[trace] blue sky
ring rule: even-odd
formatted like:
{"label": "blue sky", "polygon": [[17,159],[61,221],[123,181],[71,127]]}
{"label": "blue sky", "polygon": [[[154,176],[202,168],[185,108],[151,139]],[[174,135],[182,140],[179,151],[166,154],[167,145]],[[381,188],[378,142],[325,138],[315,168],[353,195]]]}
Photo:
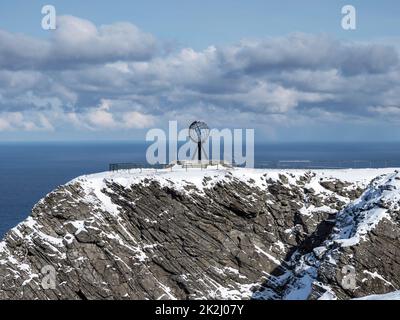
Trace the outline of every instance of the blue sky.
{"label": "blue sky", "polygon": [[[400,122],[400,68],[399,57],[400,5],[398,1],[318,1],[314,0],[246,1],[193,1],[187,0],[153,1],[27,1],[1,1],[0,8],[0,140],[37,140],[142,139],[149,128],[168,126],[168,120],[178,120],[183,127],[193,119],[201,118],[216,127],[224,127],[227,121],[231,127],[255,128],[257,141],[315,141],[400,140],[397,128]],[[58,28],[55,32],[41,29],[41,7],[46,4],[53,4],[57,10]],[[355,6],[357,13],[357,30],[347,32],[341,28],[341,7],[347,4]]]}
{"label": "blue sky", "polygon": [[[129,21],[160,38],[171,40],[196,49],[201,49],[213,44],[228,44],[244,38],[254,38],[286,34],[296,31],[311,33],[329,33],[341,38],[368,40],[375,38],[398,36],[400,28],[400,3],[395,0],[389,0],[379,1],[375,0],[365,1],[361,0],[343,1],[305,0],[301,1],[289,0],[272,1],[264,0],[239,1],[235,0],[221,0],[217,1],[207,0],[171,0],[167,1],[153,0],[125,0],[105,1],[87,0],[83,1],[71,0],[61,0],[45,1],[5,0],[0,3],[0,28],[14,32],[21,32],[37,36],[48,36],[47,32],[43,31],[40,26],[41,16],[40,10],[43,5],[50,4],[55,6],[59,14],[73,15],[90,20],[97,25],[104,24],[110,24],[117,21]],[[348,4],[354,5],[357,9],[358,29],[351,32],[345,31],[340,27],[341,7]]]}

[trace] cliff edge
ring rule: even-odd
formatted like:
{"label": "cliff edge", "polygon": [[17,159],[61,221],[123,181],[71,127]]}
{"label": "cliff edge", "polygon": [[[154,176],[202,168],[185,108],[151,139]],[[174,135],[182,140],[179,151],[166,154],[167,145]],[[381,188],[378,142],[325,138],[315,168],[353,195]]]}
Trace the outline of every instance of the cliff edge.
{"label": "cliff edge", "polygon": [[[400,175],[395,169],[307,170],[287,170],[227,169],[215,168],[186,170],[175,167],[163,170],[137,170],[102,173],[80,177],[56,189],[36,204],[29,217],[7,233],[0,245],[0,299],[348,299],[393,292],[400,289]],[[355,274],[355,280],[345,278],[344,268]]]}

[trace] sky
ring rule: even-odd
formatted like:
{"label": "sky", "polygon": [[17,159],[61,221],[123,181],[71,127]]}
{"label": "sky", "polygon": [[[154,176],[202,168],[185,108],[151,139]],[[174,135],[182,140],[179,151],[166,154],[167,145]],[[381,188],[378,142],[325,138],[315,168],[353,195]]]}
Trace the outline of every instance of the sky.
{"label": "sky", "polygon": [[[149,128],[168,128],[168,121],[177,120],[181,129],[197,119],[206,121],[211,128],[255,128],[256,141],[400,141],[400,55],[400,2],[392,0],[302,1],[231,0],[205,1],[182,0],[112,1],[41,1],[3,0],[0,5],[0,141],[65,140],[143,140]],[[43,5],[54,5],[57,15],[57,30],[42,30]],[[356,10],[356,30],[344,30],[341,25],[343,5],[353,5]]]}

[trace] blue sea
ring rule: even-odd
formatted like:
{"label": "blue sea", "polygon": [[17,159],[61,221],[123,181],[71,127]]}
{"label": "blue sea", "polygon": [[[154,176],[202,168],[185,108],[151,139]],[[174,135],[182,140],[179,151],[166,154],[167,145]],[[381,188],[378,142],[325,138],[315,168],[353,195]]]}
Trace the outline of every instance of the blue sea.
{"label": "blue sea", "polygon": [[[90,142],[68,143],[0,143],[0,238],[8,230],[23,220],[28,216],[33,205],[54,188],[80,175],[106,171],[110,163],[145,163],[145,152],[147,145],[140,143],[116,142]],[[400,143],[278,143],[274,144],[259,144],[255,146],[255,167],[293,168],[379,167],[390,166],[400,166]]]}

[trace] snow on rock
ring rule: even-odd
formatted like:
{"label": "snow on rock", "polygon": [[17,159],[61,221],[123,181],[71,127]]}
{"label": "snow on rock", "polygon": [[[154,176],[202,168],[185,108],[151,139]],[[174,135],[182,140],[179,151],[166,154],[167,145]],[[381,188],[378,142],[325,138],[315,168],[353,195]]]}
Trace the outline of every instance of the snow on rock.
{"label": "snow on rock", "polygon": [[373,230],[382,219],[391,219],[390,211],[399,208],[400,194],[400,174],[396,172],[378,178],[374,181],[365,193],[350,206],[341,212],[337,217],[338,223],[338,231],[333,238],[335,242],[339,243],[343,246],[350,246],[358,243],[363,240],[369,231]]}
{"label": "snow on rock", "polygon": [[[400,173],[396,171],[378,176],[369,185],[364,193],[358,198],[347,205],[337,214],[332,230],[320,246],[314,247],[312,251],[303,252],[300,248],[291,258],[287,277],[288,281],[284,283],[282,297],[286,299],[297,299],[312,298],[325,300],[330,299],[345,298],[365,295],[366,292],[387,292],[400,287],[400,281],[396,275],[400,270],[399,266],[400,260],[400,228],[399,224],[400,196]],[[347,274],[343,274],[343,268],[354,271],[355,283],[353,288],[346,287],[342,280]],[[371,265],[371,271],[364,270],[367,265]]]}
{"label": "snow on rock", "polygon": [[[0,246],[0,298],[31,299],[128,299],[281,299],[336,298],[341,289],[327,285],[320,275],[322,266],[327,260],[339,265],[338,248],[347,248],[369,239],[368,235],[385,219],[394,221],[393,214],[398,208],[399,179],[393,169],[311,170],[269,170],[213,167],[185,169],[175,166],[169,169],[157,170],[149,169],[99,173],[79,177],[58,188],[37,203],[26,220],[8,232]],[[45,290],[41,284],[43,266],[52,266],[56,271],[57,285],[55,290]],[[379,276],[393,287],[397,285],[386,273]],[[369,277],[383,281],[371,271]]]}

